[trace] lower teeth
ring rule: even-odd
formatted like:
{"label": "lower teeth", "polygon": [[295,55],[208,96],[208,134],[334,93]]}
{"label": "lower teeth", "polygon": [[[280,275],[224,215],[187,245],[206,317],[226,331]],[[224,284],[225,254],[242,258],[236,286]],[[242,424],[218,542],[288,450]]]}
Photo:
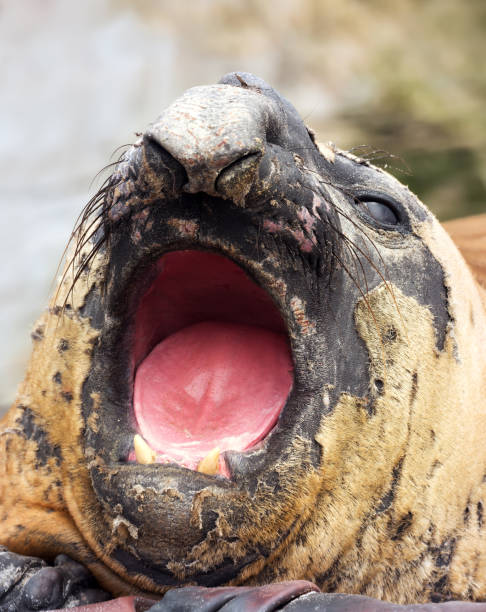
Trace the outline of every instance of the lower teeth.
{"label": "lower teeth", "polygon": [[210,451],[198,464],[197,471],[203,473],[210,475],[216,475],[219,471],[219,459],[220,451],[219,447],[216,447]]}
{"label": "lower teeth", "polygon": [[[134,444],[134,452],[137,463],[144,465],[148,465],[157,462],[157,454],[149,445],[140,434],[135,434],[133,442]],[[200,461],[197,466],[197,471],[209,475],[214,475],[219,473],[220,469],[219,461],[220,457],[220,447],[215,447],[202,459]]]}
{"label": "lower teeth", "polygon": [[138,463],[147,465],[156,462],[156,453],[138,433],[134,437],[134,449],[136,460]]}

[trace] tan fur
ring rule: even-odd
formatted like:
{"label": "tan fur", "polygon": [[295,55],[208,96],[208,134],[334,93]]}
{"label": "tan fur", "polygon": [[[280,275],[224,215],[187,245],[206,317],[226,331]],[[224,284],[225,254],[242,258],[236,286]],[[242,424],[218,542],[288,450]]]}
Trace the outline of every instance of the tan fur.
{"label": "tan fur", "polygon": [[[383,393],[376,400],[374,413],[370,415],[360,398],[344,394],[332,414],[323,418],[317,440],[322,447],[322,473],[312,522],[302,528],[306,546],[292,545],[280,561],[285,578],[305,577],[315,580],[324,591],[355,592],[399,603],[430,601],[434,585],[443,577],[445,568],[437,567],[438,552],[450,543],[454,545],[452,567],[448,587],[451,597],[457,599],[486,599],[486,532],[478,516],[486,502],[484,435],[486,428],[486,364],[482,356],[486,340],[486,317],[468,267],[454,253],[440,225],[424,224],[418,231],[451,273],[452,314],[457,323],[449,332],[444,351],[437,352],[432,315],[428,309],[402,294],[398,287],[381,285],[370,293],[356,308],[357,329],[368,347],[372,377],[384,380]],[[309,559],[309,549],[313,558],[326,559],[327,573]],[[393,487],[393,501],[382,511],[380,504]],[[393,485],[391,467],[401,466],[399,482]],[[395,329],[398,335],[392,342],[387,335],[389,329]],[[471,385],[470,380],[484,381],[482,385]],[[470,311],[474,313],[475,324],[471,323]]]}
{"label": "tan fur", "polygon": [[[83,425],[80,415],[82,386],[90,366],[91,356],[97,333],[77,312],[94,282],[95,274],[79,283],[70,297],[71,310],[63,312],[61,307],[70,285],[71,277],[68,271],[59,291],[54,297],[47,312],[36,322],[34,346],[25,379],[21,385],[14,405],[0,422],[0,497],[1,543],[14,552],[51,559],[62,551],[83,562],[103,584],[115,594],[127,593],[127,586],[95,556],[93,550],[100,559],[106,556],[92,536],[92,525],[86,524],[86,508],[93,496],[89,476],[80,438]],[[24,439],[17,422],[25,408],[31,410],[38,426],[48,433],[48,443],[61,449],[62,462],[57,462],[50,458],[45,466],[40,466],[36,456],[39,446],[35,440]],[[60,374],[61,384],[51,384],[56,374]]]}

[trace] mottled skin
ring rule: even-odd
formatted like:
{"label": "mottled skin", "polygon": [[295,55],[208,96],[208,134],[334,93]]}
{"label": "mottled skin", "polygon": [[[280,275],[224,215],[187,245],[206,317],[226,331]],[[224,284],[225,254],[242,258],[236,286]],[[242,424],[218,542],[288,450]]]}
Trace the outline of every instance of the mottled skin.
{"label": "mottled skin", "polygon": [[[486,479],[486,355],[485,295],[446,232],[411,192],[387,173],[331,145],[319,148],[291,105],[262,81],[247,74],[230,74],[215,86],[192,89],[165,111],[123,157],[100,197],[103,213],[84,240],[85,222],[71,247],[63,281],[33,333],[34,347],[28,370],[13,407],[0,423],[0,544],[17,553],[50,559],[63,552],[88,567],[104,589],[116,595],[143,593],[160,597],[169,587],[179,585],[258,585],[285,580],[313,580],[322,590],[361,594],[398,603],[486,599],[486,537],[484,514]],[[140,294],[150,281],[153,263],[166,251],[194,248],[215,251],[232,259],[272,296],[286,323],[294,362],[294,386],[277,425],[260,448],[244,453],[226,453],[231,479],[197,473],[174,465],[142,465],[125,463],[134,435],[131,417],[133,317]],[[396,223],[381,223],[362,202],[378,201],[394,211]]]}

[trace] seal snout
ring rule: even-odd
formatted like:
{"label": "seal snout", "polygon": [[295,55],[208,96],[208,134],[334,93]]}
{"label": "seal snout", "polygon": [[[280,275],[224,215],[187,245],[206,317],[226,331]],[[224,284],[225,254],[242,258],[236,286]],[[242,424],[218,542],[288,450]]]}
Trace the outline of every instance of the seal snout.
{"label": "seal snout", "polygon": [[242,178],[248,191],[256,175],[260,159],[265,151],[267,127],[276,110],[272,101],[253,92],[226,85],[193,88],[166,110],[148,130],[147,136],[171,155],[184,169],[187,174],[187,181],[183,188],[186,193],[204,192],[209,195],[234,199],[236,186],[228,184],[235,179],[241,190]]}
{"label": "seal snout", "polygon": [[308,146],[308,137],[305,127],[299,120],[295,126],[294,109],[270,88],[263,90],[259,87],[244,86],[237,81],[238,85],[229,82],[213,86],[197,87],[189,90],[163,113],[150,127],[145,135],[145,141],[156,143],[162,155],[168,153],[176,164],[184,169],[187,179],[182,188],[184,192],[193,194],[200,193],[231,200],[241,206],[246,205],[245,198],[258,179],[262,159],[275,146],[287,149],[303,138]]}
{"label": "seal snout", "polygon": [[[236,204],[244,206],[245,197],[256,180],[261,159],[264,153],[264,148],[257,143],[253,150],[241,149],[232,149],[225,154],[223,150],[217,160],[208,153],[205,160],[202,152],[193,151],[191,156],[187,150],[181,152],[184,143],[179,143],[180,147],[173,147],[171,152],[163,139],[156,138],[150,133],[144,136],[144,146],[152,162],[168,171],[178,179],[174,186],[176,190],[191,194],[202,193],[234,201]],[[228,148],[227,143],[223,142],[221,148]]]}

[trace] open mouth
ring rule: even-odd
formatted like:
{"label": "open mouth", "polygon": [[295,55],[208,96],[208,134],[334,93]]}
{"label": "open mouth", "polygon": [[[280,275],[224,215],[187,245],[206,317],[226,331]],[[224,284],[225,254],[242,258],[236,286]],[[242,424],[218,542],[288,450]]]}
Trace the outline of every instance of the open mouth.
{"label": "open mouth", "polygon": [[293,382],[293,367],[286,327],[282,317],[269,295],[247,275],[245,271],[227,257],[213,252],[194,250],[182,250],[166,253],[155,264],[154,279],[141,298],[135,316],[135,330],[132,356],[135,370],[133,397],[133,419],[137,433],[128,460],[143,463],[172,463],[209,474],[230,476],[223,453],[230,450],[240,452],[253,448],[266,437],[275,425],[290,393]]}

